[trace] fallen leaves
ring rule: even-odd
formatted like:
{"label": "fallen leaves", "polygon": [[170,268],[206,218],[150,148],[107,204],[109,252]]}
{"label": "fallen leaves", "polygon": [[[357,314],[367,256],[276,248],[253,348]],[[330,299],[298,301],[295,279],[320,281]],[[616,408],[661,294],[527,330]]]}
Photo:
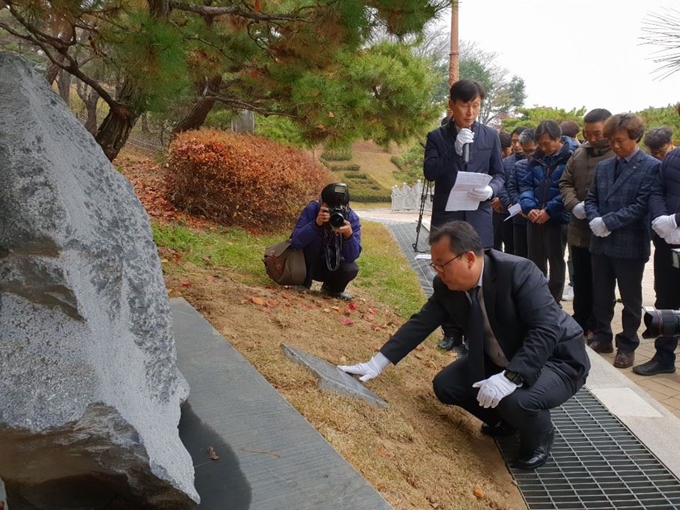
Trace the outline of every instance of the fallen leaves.
{"label": "fallen leaves", "polygon": [[486,496],[483,490],[479,484],[474,485],[473,494],[477,499],[482,499]]}
{"label": "fallen leaves", "polygon": [[208,451],[210,458],[210,459],[214,461],[219,460],[220,457],[218,456],[213,447],[214,446],[210,446],[208,447]]}

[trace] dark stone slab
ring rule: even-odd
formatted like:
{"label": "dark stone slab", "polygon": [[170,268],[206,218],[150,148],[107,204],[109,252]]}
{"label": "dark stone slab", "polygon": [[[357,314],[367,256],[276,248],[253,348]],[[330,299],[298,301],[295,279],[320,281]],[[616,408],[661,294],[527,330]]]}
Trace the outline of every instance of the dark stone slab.
{"label": "dark stone slab", "polygon": [[342,371],[332,364],[305,352],[283,344],[280,344],[285,354],[294,361],[306,367],[314,373],[318,380],[319,387],[324,390],[340,393],[344,395],[365,400],[373,405],[384,408],[389,407],[387,403],[365,387],[362,383],[350,375]]}
{"label": "dark stone slab", "polygon": [[[206,510],[273,510],[290,509],[303,510],[388,509],[392,508],[371,485],[331,447],[329,443],[192,307],[184,299],[171,299],[178,357],[177,364],[191,386],[191,394],[183,409],[180,424],[180,436],[192,457],[196,472],[195,486],[202,499],[200,508]],[[211,460],[208,449],[211,445],[220,460]]]}

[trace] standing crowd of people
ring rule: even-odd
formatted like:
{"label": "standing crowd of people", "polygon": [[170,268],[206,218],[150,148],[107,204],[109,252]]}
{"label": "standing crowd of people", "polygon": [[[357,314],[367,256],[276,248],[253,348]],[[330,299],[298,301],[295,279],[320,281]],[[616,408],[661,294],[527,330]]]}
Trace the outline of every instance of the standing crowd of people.
{"label": "standing crowd of people", "polygon": [[[433,382],[434,393],[442,403],[458,406],[482,420],[482,433],[492,436],[519,434],[520,446],[513,464],[520,469],[536,469],[548,460],[555,434],[549,411],[565,402],[585,384],[590,365],[585,346],[587,342],[596,352],[617,352],[614,365],[622,369],[633,365],[642,313],[642,277],[653,240],[656,301],[657,308],[678,308],[680,269],[672,267],[672,248],[680,248],[680,150],[672,147],[672,134],[666,127],[648,131],[644,139],[651,156],[638,147],[645,134],[643,120],[631,113],[613,115],[605,109],[593,109],[583,118],[583,130],[574,122],[543,121],[535,128],[517,128],[511,133],[498,133],[476,121],[485,93],[480,83],[461,79],[450,87],[449,116],[441,126],[428,134],[424,159],[424,177],[435,183],[431,227],[429,239],[434,276],[432,297],[367,362],[338,367],[367,381],[378,376],[391,364],[396,364],[441,326],[445,335],[439,346],[464,353],[437,374]],[[639,374],[648,375],[675,371],[676,338],[657,338],[655,358],[633,369]],[[477,208],[459,207],[448,198],[461,172],[488,174],[488,184],[469,190],[466,203],[478,201]],[[612,329],[617,283],[623,304],[622,331],[614,335]],[[572,317],[561,306],[567,272],[573,289],[574,312]],[[569,263],[564,262],[569,247]]]}

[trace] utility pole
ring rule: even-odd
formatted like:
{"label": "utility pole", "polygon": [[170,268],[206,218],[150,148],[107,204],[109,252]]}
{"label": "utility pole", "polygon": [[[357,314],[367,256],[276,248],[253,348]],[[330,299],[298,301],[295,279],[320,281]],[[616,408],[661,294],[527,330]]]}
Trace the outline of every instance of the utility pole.
{"label": "utility pole", "polygon": [[459,1],[455,0],[452,3],[451,26],[450,62],[449,71],[449,87],[456,81],[459,79],[459,44],[458,21],[458,7]]}
{"label": "utility pole", "polygon": [[[451,33],[449,71],[449,83],[448,81],[449,89],[459,78],[459,46],[458,23],[458,7],[459,0],[453,0],[452,4],[451,23]],[[452,113],[449,109],[446,114],[450,117]]]}

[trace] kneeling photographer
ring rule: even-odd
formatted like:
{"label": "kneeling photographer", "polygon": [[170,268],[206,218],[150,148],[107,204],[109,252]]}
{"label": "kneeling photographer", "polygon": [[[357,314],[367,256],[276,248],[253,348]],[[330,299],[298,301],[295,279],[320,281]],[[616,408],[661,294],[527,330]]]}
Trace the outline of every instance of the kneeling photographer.
{"label": "kneeling photographer", "polygon": [[322,292],[334,297],[351,301],[351,296],[344,291],[347,285],[357,276],[359,269],[355,261],[361,253],[360,221],[358,216],[349,206],[350,195],[345,183],[334,183],[326,186],[322,191],[320,200],[311,202],[303,209],[292,234],[291,245],[292,249],[302,249],[304,253],[307,275],[304,285],[309,289],[313,280],[323,282]]}

